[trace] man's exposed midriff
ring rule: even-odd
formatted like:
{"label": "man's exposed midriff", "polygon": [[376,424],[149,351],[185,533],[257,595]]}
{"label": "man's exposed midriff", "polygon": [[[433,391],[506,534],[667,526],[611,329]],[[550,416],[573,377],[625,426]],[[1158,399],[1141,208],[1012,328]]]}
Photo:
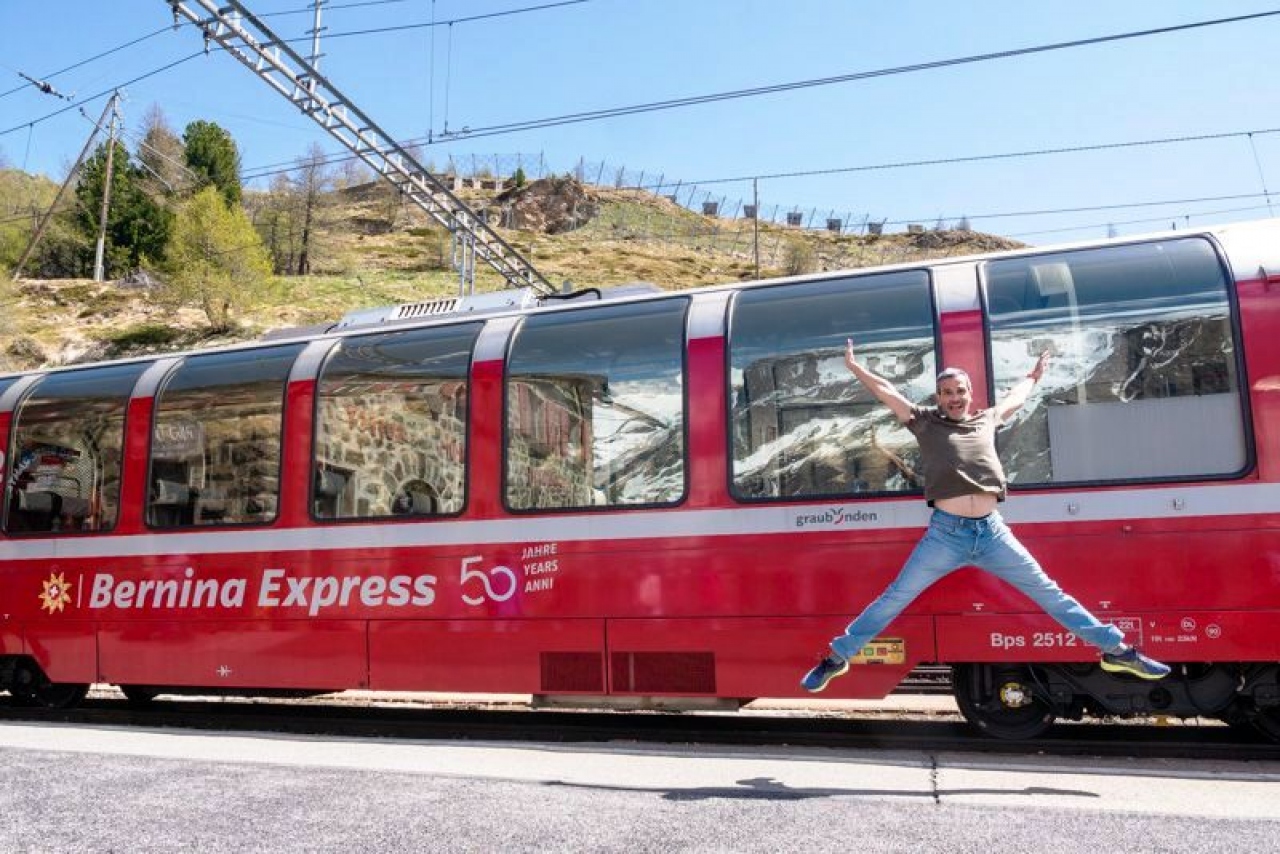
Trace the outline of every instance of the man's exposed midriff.
{"label": "man's exposed midriff", "polygon": [[954,515],[970,518],[980,518],[988,515],[996,510],[998,500],[995,495],[983,493],[976,493],[968,495],[937,499],[932,503],[935,508]]}

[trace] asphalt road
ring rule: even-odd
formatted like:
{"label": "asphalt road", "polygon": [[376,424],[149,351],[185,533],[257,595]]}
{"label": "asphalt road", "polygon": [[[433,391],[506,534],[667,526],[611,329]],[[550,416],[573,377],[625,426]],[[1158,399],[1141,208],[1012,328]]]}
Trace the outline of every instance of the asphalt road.
{"label": "asphalt road", "polygon": [[49,724],[2,724],[0,733],[0,851],[264,851],[650,851],[1069,852],[1126,851],[1227,852],[1274,850],[1280,834],[1280,763],[1023,757],[809,748],[639,745],[626,743],[580,745],[388,740],[141,730]]}

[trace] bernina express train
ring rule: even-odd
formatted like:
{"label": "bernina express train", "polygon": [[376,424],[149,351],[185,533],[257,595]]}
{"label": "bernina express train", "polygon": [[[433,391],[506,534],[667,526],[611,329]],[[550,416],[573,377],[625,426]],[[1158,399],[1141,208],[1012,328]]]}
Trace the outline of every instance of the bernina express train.
{"label": "bernina express train", "polygon": [[78,703],[91,683],[115,683],[134,701],[184,691],[262,694],[349,689],[524,693],[548,702],[719,705],[803,694],[798,681],[835,633],[894,577],[928,520],[913,438],[843,368],[843,342],[852,336],[868,365],[917,402],[929,401],[942,365],[967,367],[980,406],[1018,381],[1046,347],[1056,355],[1033,397],[999,438],[1012,488],[1004,515],[1057,582],[1175,672],[1155,684],[1101,672],[1094,653],[1006,584],[970,568],[940,581],[859,655],[855,667],[823,696],[882,698],[920,663],[950,664],[958,705],[970,721],[995,737],[1034,737],[1061,716],[1152,714],[1218,717],[1280,739],[1280,219],[1190,231],[673,292],[628,288],[540,302],[519,291],[357,313],[330,330],[214,350],[61,368],[0,378],[0,435],[5,502],[0,512],[0,684],[17,702],[57,707]]}

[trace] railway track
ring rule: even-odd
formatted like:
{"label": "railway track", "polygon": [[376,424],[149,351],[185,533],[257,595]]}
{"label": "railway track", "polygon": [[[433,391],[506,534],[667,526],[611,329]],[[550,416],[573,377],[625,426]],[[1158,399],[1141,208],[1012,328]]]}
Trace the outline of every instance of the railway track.
{"label": "railway track", "polygon": [[1161,727],[1149,723],[1105,722],[1058,724],[1041,738],[1015,742],[999,741],[978,735],[958,719],[894,720],[848,712],[782,716],[753,713],[681,713],[570,711],[434,707],[405,704],[394,706],[306,702],[193,700],[160,701],[141,709],[117,699],[91,699],[75,710],[45,710],[8,706],[6,697],[0,704],[0,721],[233,732],[260,732],[352,738],[392,738],[410,740],[466,740],[579,743],[635,740],[644,743],[811,747],[1023,755],[1131,757],[1200,760],[1280,761],[1280,745],[1259,742],[1222,725]]}

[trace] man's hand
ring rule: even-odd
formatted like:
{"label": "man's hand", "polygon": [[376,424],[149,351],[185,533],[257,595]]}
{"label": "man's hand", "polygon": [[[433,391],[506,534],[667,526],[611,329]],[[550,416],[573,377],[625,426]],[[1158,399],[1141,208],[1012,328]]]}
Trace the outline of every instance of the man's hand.
{"label": "man's hand", "polygon": [[845,365],[853,373],[856,362],[854,352],[854,346],[851,338],[846,338]]}
{"label": "man's hand", "polygon": [[1052,356],[1050,350],[1045,350],[1039,356],[1036,363],[1027,376],[1035,382],[1039,382]]}

